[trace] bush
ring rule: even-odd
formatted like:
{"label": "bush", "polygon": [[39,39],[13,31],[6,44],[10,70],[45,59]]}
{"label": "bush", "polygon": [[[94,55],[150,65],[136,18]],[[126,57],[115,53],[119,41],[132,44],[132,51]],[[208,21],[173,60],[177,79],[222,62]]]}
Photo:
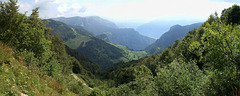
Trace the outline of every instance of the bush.
{"label": "bush", "polygon": [[204,85],[205,79],[206,78],[202,71],[200,70],[194,61],[187,63],[186,63],[181,60],[174,60],[172,63],[167,66],[163,68],[158,68],[158,71],[157,76],[155,79],[155,88],[159,96],[160,95],[165,96],[182,95],[186,96],[195,95],[202,95],[203,93],[202,89]]}

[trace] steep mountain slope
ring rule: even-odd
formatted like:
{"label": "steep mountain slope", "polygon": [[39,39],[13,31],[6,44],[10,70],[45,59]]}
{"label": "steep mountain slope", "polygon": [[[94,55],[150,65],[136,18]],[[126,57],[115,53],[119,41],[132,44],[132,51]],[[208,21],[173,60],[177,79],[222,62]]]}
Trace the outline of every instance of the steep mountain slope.
{"label": "steep mountain slope", "polygon": [[104,69],[114,66],[113,64],[120,62],[122,60],[118,60],[122,57],[123,57],[123,53],[122,55],[123,50],[120,49],[105,42],[105,41],[92,37],[91,36],[91,41],[90,41],[83,43],[83,41],[77,49],[76,47],[76,51],[81,54],[82,54],[94,62],[98,64],[99,64],[100,67]]}
{"label": "steep mountain slope", "polygon": [[148,46],[148,45],[153,43],[156,40],[145,36],[140,35],[138,32],[131,28],[122,28],[120,29],[113,29],[108,33],[105,34],[108,36],[111,43],[123,45],[127,46],[129,49],[138,50],[142,50]]}
{"label": "steep mountain slope", "polygon": [[165,33],[154,43],[149,46],[145,49],[148,53],[152,53],[161,52],[159,51],[163,50],[168,47],[174,44],[174,41],[178,39],[182,39],[186,34],[188,32],[191,30],[195,29],[193,28],[197,28],[203,23],[197,23],[193,24],[184,26],[176,25],[172,26],[169,31]]}
{"label": "steep mountain slope", "polygon": [[[77,47],[72,47],[73,50],[74,48],[79,54],[83,55],[88,58],[95,63],[99,65],[100,68],[105,69],[115,66],[115,64],[119,63],[120,62],[125,62],[133,60],[136,60],[143,57],[147,55],[148,54],[138,54],[139,52],[143,52],[141,51],[133,51],[135,52],[134,55],[136,57],[129,56],[132,55],[127,52],[133,52],[131,51],[126,51],[130,49],[121,49],[113,45],[95,37],[85,37],[89,39],[90,40],[81,40],[86,38],[82,38],[78,36],[74,39],[70,39],[71,41],[78,42],[79,46]],[[75,45],[70,43],[73,43],[68,41],[67,40],[66,45]],[[70,47],[71,49],[71,46],[69,46]]]}
{"label": "steep mountain slope", "polygon": [[[26,57],[21,56],[15,57],[17,54],[14,49],[0,42],[0,77],[1,75],[0,83],[1,87],[0,88],[0,95],[3,96],[16,95],[20,96],[37,95],[64,95],[68,96],[75,95],[74,93],[67,89],[62,85],[63,83],[64,82],[60,83],[52,77],[51,76],[43,75],[44,73],[40,71],[38,67],[33,65],[29,66],[25,60]],[[67,77],[66,75],[62,75],[62,77]],[[64,91],[66,92],[60,92],[60,90]],[[62,79],[63,78],[59,78],[58,80]],[[37,86],[41,86],[42,87],[37,87]]]}
{"label": "steep mountain slope", "polygon": [[84,29],[88,31],[88,32],[92,32],[93,34],[98,35],[106,34],[108,37],[110,42],[116,44],[120,44],[126,46],[131,49],[138,50],[142,50],[155,41],[156,40],[142,35],[133,29],[128,28],[130,29],[117,28],[117,26],[113,23],[107,20],[94,16],[90,16],[92,17],[79,17],[63,18],[65,17],[57,18],[53,19],[59,21],[60,21],[65,23],[74,28],[79,29]]}
{"label": "steep mountain slope", "polygon": [[50,19],[47,20],[49,21],[48,24],[45,26],[52,28],[52,29],[51,33],[54,34],[56,33],[57,34],[65,41],[67,41],[69,39],[75,38],[78,34],[85,35],[94,35],[84,30],[80,29],[75,29],[69,26],[64,23]]}
{"label": "steep mountain slope", "polygon": [[[64,23],[52,20],[48,20],[51,22],[46,26],[52,27],[52,33],[58,34],[59,32],[60,37],[66,37],[65,42],[64,40],[65,44],[70,48],[67,48],[67,52],[71,55],[78,59],[79,61],[83,61],[82,64],[85,69],[87,69],[93,73],[99,73],[98,67],[94,65],[97,64],[100,68],[105,69],[112,67],[116,64],[120,62],[126,62],[132,60],[136,60],[147,55],[146,53],[142,54],[138,54],[144,52],[142,51],[134,51],[134,52],[129,49],[125,48],[123,49],[119,48],[112,44],[104,41],[95,37],[83,29],[78,29],[72,28],[65,24]],[[69,37],[68,37],[63,34],[74,34],[75,38]],[[79,56],[89,58],[89,59],[90,60],[86,59],[79,58]],[[68,27],[68,30],[61,30],[56,28],[67,29]],[[105,35],[105,39],[107,37],[104,33],[102,37]],[[75,54],[77,52],[79,55]],[[88,61],[91,60],[92,62]],[[73,51],[75,50],[76,52]]]}
{"label": "steep mountain slope", "polygon": [[[84,39],[85,38],[90,38],[89,36],[93,35],[85,30],[75,29],[61,22],[50,19],[48,19],[49,23],[45,26],[52,28],[51,34],[55,34],[61,38],[64,38],[63,41],[70,41],[75,38],[79,37],[79,36]],[[81,62],[81,66],[82,66],[86,69],[94,74],[99,72],[100,71],[99,66],[89,60],[84,56],[81,55],[70,48],[66,46],[66,52],[77,59],[77,60]],[[76,42],[76,43],[70,43],[72,44],[66,43],[64,43],[71,47],[76,48],[80,45],[78,44],[77,43],[80,42],[81,44],[81,40],[77,41]],[[74,65],[73,71],[76,73],[78,73],[83,70],[79,70],[78,65]]]}
{"label": "steep mountain slope", "polygon": [[67,26],[65,25],[67,24],[64,24],[60,22],[59,22],[49,19],[49,24],[48,22],[47,27],[49,27],[54,28],[52,32],[52,34],[53,34],[57,33],[59,36],[60,34],[60,36],[64,41],[69,39],[70,38],[75,38],[77,34],[76,31],[74,31],[71,27]]}
{"label": "steep mountain slope", "polygon": [[[79,61],[83,68],[89,71],[95,75],[99,75],[99,72],[100,74],[102,70],[101,70],[97,64],[91,61],[87,58],[85,56],[81,55],[75,50],[72,49],[67,46],[65,46],[66,50],[67,53],[73,57],[74,57]],[[76,73],[81,73],[82,70],[79,70],[78,66],[80,66],[76,64],[76,65],[73,66],[73,72]]]}
{"label": "steep mountain slope", "polygon": [[[65,96],[82,95],[87,96],[91,91],[88,87],[84,86],[80,81],[74,79],[70,74],[75,72],[72,70],[79,70],[78,72],[74,71],[80,76],[84,77],[84,81],[91,82],[95,77],[92,73],[88,71],[82,66],[78,60],[66,53],[65,46],[61,38],[57,35],[52,35],[48,27],[46,27],[47,22],[39,18],[38,12],[38,8],[33,9],[32,13],[29,17],[24,14],[18,12],[19,8],[16,0],[7,0],[4,2],[0,0],[0,18],[1,16],[0,24],[0,71],[0,96],[24,96],[28,95],[33,96],[47,95],[46,96],[52,95],[59,96],[63,95]],[[72,38],[71,34],[68,36]],[[11,8],[8,7],[11,6]]]}
{"label": "steep mountain slope", "polygon": [[54,20],[59,21],[71,26],[71,27],[80,29],[83,28],[89,32],[91,32],[96,35],[98,35],[102,34],[110,29],[115,29],[118,27],[115,24],[107,20],[101,18],[97,16],[91,16],[87,17],[72,17],[68,18],[62,17],[58,18],[54,18]]}

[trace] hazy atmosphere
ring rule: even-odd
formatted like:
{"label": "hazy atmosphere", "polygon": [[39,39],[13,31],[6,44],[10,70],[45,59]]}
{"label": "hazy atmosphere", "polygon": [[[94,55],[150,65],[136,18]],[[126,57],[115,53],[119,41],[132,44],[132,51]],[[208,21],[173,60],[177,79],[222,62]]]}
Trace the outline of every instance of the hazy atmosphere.
{"label": "hazy atmosphere", "polygon": [[[240,0],[19,0],[20,12],[24,12],[28,11],[28,14],[30,14],[32,8],[40,7],[40,17],[43,18],[64,17],[83,16],[99,16],[110,19],[116,22],[147,22],[159,18],[171,16],[175,16],[174,19],[178,19],[177,16],[183,17],[187,17],[191,19],[199,20],[203,21],[207,19],[208,16],[216,11],[220,14],[223,8],[227,8],[235,4],[240,3]],[[165,20],[173,19],[171,18],[166,18]]]}

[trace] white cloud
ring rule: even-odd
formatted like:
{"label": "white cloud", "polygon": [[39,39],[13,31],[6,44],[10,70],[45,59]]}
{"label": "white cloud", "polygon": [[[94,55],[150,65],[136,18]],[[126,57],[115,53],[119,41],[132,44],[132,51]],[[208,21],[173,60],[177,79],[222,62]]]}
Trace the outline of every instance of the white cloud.
{"label": "white cloud", "polygon": [[214,11],[221,12],[224,8],[229,7],[233,4],[225,2],[211,2],[207,0],[144,0],[146,1],[137,2],[137,1],[125,3],[123,4],[114,5],[98,10],[97,9],[94,13],[108,17],[121,18],[143,18],[148,19],[162,17],[176,15],[196,16],[204,17],[208,17],[210,14],[216,12]]}
{"label": "white cloud", "polygon": [[69,10],[68,5],[67,4],[63,4],[57,7],[57,8],[60,13],[63,13]]}
{"label": "white cloud", "polygon": [[64,17],[77,16],[82,15],[86,10],[86,8],[81,6],[77,3],[71,3],[77,1],[75,0],[19,0],[20,10],[21,13],[25,13],[23,12],[28,11],[28,15],[29,15],[31,14],[31,10],[35,8],[40,7],[39,11],[40,13],[40,17],[45,18],[53,18],[59,16],[66,16]]}
{"label": "white cloud", "polygon": [[54,0],[35,0],[34,5],[34,7],[40,7],[40,10],[49,10],[53,4]]}
{"label": "white cloud", "polygon": [[84,15],[85,11],[87,10],[86,7],[84,7],[77,3],[71,4],[65,3],[63,3],[57,7],[58,12],[59,12],[57,16],[60,17],[58,16],[70,17],[75,16],[79,16]]}
{"label": "white cloud", "polygon": [[61,3],[71,1],[69,0],[55,0],[54,3]]}
{"label": "white cloud", "polygon": [[23,12],[29,11],[27,12],[31,11],[32,7],[33,6],[28,3],[23,3],[19,2],[18,4],[19,6],[20,12],[25,13]]}

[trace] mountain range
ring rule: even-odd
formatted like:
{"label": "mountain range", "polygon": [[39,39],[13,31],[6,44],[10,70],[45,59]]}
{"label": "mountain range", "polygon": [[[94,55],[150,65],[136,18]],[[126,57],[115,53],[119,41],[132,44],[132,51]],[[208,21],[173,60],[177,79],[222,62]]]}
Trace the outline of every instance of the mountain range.
{"label": "mountain range", "polygon": [[156,42],[147,47],[146,48],[145,50],[149,53],[151,54],[154,53],[160,52],[166,48],[174,44],[175,40],[182,39],[186,34],[188,32],[194,29],[194,28],[198,28],[202,23],[194,23],[194,24],[183,26],[179,25],[175,25],[170,28],[170,30],[163,34],[160,38],[156,40]]}
{"label": "mountain range", "polygon": [[62,17],[56,18],[53,19],[64,23],[74,28],[79,29],[84,29],[89,32],[94,33],[92,34],[97,35],[106,34],[108,37],[110,42],[116,44],[118,44],[126,46],[131,49],[136,50],[144,50],[148,45],[152,44],[155,40],[155,39],[139,34],[138,32],[131,28],[119,28],[112,22],[101,18],[97,16],[92,16],[88,17],[74,17],[66,18]]}
{"label": "mountain range", "polygon": [[195,17],[183,16],[171,16],[167,17],[164,17],[153,20],[147,23],[145,23],[136,28],[137,31],[141,34],[145,36],[147,36],[151,38],[157,39],[159,38],[173,26],[177,24],[185,26],[185,25],[189,25],[194,23],[203,21],[204,20],[193,18]]}
{"label": "mountain range", "polygon": [[[101,39],[105,39],[104,38],[107,40],[109,39],[105,36],[107,35],[98,35],[96,38],[95,36],[84,29],[82,28],[73,28],[62,22],[57,21],[50,19],[49,20],[48,19],[49,23],[48,22],[47,27],[50,27],[54,30],[50,31],[54,34],[58,34],[61,38],[65,38],[63,40],[68,47],[74,50],[81,55],[82,55],[98,65],[101,69],[106,69],[111,67],[120,62],[125,62],[138,59],[146,56],[148,54],[144,51],[134,51],[124,47],[124,46],[113,44],[109,42],[107,42]],[[70,52],[72,51],[68,51],[66,52]],[[75,56],[77,55],[73,55],[71,56]],[[110,41],[112,39],[111,37]],[[79,57],[74,57],[77,58]],[[87,69],[90,67],[86,68]]]}
{"label": "mountain range", "polygon": [[[76,28],[62,22],[53,20],[42,20],[39,16],[38,8],[33,9],[31,16],[18,12],[19,8],[18,0],[5,0],[0,2],[0,78],[0,96],[81,96],[232,96],[238,96],[240,88],[239,86],[240,60],[240,33],[240,6],[235,4],[231,7],[224,9],[220,15],[216,13],[211,15],[204,23],[196,23],[188,25],[174,25],[154,43],[145,49],[147,51],[135,51],[125,46],[112,43],[112,40],[119,40],[124,39],[124,43],[131,41],[128,40],[144,39],[137,31],[127,28],[117,28],[114,23],[94,17],[84,17],[82,25]],[[87,30],[86,26],[93,28],[99,28],[96,26],[102,26],[106,27],[98,29],[108,29],[107,33],[96,34]],[[121,37],[115,35],[121,33]],[[92,21],[95,25],[91,26]],[[140,43],[138,42],[130,42],[132,43]],[[88,20],[90,18],[94,19]]]}

